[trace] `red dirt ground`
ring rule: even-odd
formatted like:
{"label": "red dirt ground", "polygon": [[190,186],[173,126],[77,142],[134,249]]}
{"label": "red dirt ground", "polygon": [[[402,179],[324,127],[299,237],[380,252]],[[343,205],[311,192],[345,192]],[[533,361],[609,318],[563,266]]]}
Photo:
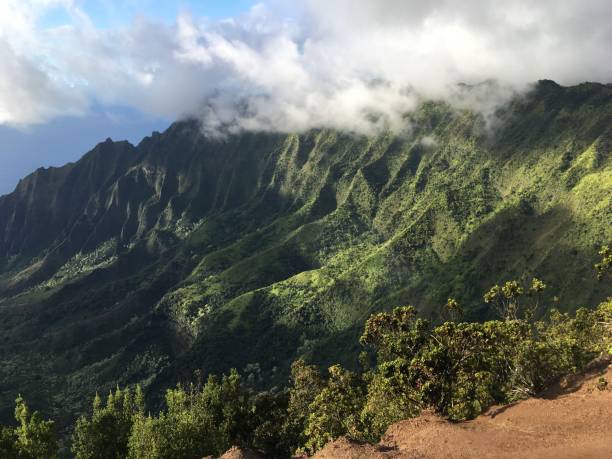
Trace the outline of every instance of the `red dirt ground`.
{"label": "red dirt ground", "polygon": [[[508,406],[494,407],[474,420],[460,423],[451,423],[429,413],[391,425],[379,445],[361,444],[345,438],[341,438],[327,445],[315,455],[313,459],[372,459],[395,458],[399,459],[458,458],[530,458],[547,459],[580,458],[612,458],[612,366],[592,370],[581,376],[566,379],[538,397],[522,401]],[[597,390],[597,382],[602,375],[609,382],[607,390]]]}

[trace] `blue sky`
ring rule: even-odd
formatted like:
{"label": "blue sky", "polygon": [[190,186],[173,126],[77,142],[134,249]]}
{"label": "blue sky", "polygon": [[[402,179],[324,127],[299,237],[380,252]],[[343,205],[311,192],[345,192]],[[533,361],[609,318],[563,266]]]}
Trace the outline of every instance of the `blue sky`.
{"label": "blue sky", "polygon": [[[445,0],[53,0],[0,0],[0,194],[9,192],[23,176],[40,166],[59,165],[75,160],[107,137],[137,142],[154,130],[163,130],[174,120],[189,116],[199,119],[204,134],[216,136],[227,129],[285,132],[299,132],[322,127],[371,135],[383,129],[406,130],[405,116],[424,98],[444,99],[451,104],[481,112],[487,120],[511,96],[528,90],[536,80],[547,78],[568,86],[585,81],[611,82],[612,4],[609,0],[524,0],[452,2]],[[488,79],[496,82],[495,89],[483,94],[457,94],[457,83],[478,83]]]}
{"label": "blue sky", "polygon": [[[188,11],[195,15],[215,19],[222,19],[238,15],[246,11],[257,2],[253,0],[152,0],[82,0],[78,3],[98,27],[113,27],[130,22],[135,16],[142,15],[164,22],[173,22],[179,13],[183,11]],[[46,27],[58,26],[70,22],[70,16],[63,7],[58,5],[47,12],[40,20],[41,26]]]}
{"label": "blue sky", "polygon": [[115,140],[128,140],[136,145],[145,136],[154,131],[162,131],[168,127],[170,120],[158,118],[124,107],[99,107],[93,109],[86,116],[60,117],[38,125],[18,128],[0,125],[0,156],[3,166],[0,170],[0,195],[12,191],[19,179],[32,172],[39,167],[60,166],[76,160],[93,148],[93,146],[109,137]]}
{"label": "blue sky", "polygon": [[[173,121],[171,117],[153,115],[137,109],[119,105],[103,105],[94,102],[85,115],[73,116],[62,116],[40,123],[24,126],[0,125],[0,195],[11,192],[19,180],[39,167],[58,166],[78,159],[98,143],[109,137],[115,140],[128,140],[135,144],[153,131],[163,131]],[[98,28],[114,28],[129,24],[139,15],[156,21],[173,23],[181,12],[190,12],[193,16],[217,20],[236,16],[246,12],[256,3],[251,0],[137,0],[116,1],[106,0],[85,0],[76,2]],[[65,8],[59,5],[46,11],[36,22],[39,28],[52,28],[72,23],[71,17]]]}

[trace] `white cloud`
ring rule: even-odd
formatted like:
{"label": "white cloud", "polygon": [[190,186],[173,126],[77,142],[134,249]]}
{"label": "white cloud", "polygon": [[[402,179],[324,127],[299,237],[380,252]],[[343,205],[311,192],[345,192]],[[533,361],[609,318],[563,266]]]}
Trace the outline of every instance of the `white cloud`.
{"label": "white cloud", "polygon": [[40,42],[34,27],[40,11],[53,6],[69,7],[69,2],[60,0],[37,0],[22,3],[14,0],[6,0],[0,3],[0,124],[26,125],[44,121],[61,114],[78,114],[83,112],[87,105],[85,98],[71,87],[53,76],[46,61],[46,55],[39,49]]}
{"label": "white cloud", "polygon": [[12,47],[0,37],[0,124],[24,125],[41,122],[56,116],[64,114],[80,114],[84,112],[87,106],[87,101],[79,91],[71,91],[71,88],[53,79],[26,57],[18,55]]}
{"label": "white cloud", "polygon": [[[445,97],[458,105],[476,108],[489,117],[497,104],[536,79],[551,78],[568,85],[586,80],[612,82],[612,3],[606,0],[507,0],[503,2],[435,0],[306,0],[298,6],[288,0],[269,0],[243,16],[215,23],[182,14],[172,26],[151,22],[142,17],[122,28],[98,29],[72,0],[6,0],[0,7],[0,123],[34,123],[65,113],[82,113],[92,100],[132,106],[146,112],[169,117],[197,114],[203,118],[205,129],[213,131],[224,125],[234,128],[293,131],[326,126],[365,133],[384,125],[400,129],[404,124],[403,115],[414,107],[420,97]],[[72,16],[71,24],[44,30],[38,24],[42,10],[60,5]],[[469,92],[456,87],[458,82],[477,83],[491,78],[499,82]]]}

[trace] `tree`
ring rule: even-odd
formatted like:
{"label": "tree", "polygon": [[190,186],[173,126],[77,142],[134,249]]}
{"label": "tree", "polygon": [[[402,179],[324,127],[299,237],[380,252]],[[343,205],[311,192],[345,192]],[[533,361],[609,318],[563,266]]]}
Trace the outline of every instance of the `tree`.
{"label": "tree", "polygon": [[250,407],[247,426],[243,429],[244,444],[254,450],[262,452],[264,457],[283,458],[289,458],[298,446],[293,433],[287,430],[288,407],[289,395],[287,391],[277,392],[270,391],[257,394],[251,397],[249,404]]}
{"label": "tree", "polygon": [[305,445],[307,441],[307,437],[305,433],[307,423],[310,412],[310,406],[321,391],[324,386],[323,380],[316,366],[312,365],[307,365],[303,359],[298,359],[292,363],[289,390],[289,397],[287,411],[287,416],[285,426],[285,431],[292,449],[295,450]]}
{"label": "tree", "polygon": [[14,429],[9,427],[4,426],[0,426],[0,457],[7,459],[19,459],[19,454],[16,443],[17,441],[17,436]]}
{"label": "tree", "polygon": [[390,312],[376,313],[366,321],[360,344],[376,354],[376,368],[367,375],[368,380],[367,395],[361,415],[362,436],[369,441],[376,441],[391,423],[416,415],[420,410],[419,394],[413,388],[409,380],[408,368],[412,357],[419,351],[428,338],[429,323],[417,317],[415,308],[411,306],[396,307]]}
{"label": "tree", "polygon": [[376,370],[366,375],[369,380],[366,399],[361,414],[362,437],[366,440],[372,442],[377,442],[387,429],[389,425],[404,419],[411,418],[419,414],[421,410],[420,393],[410,384],[410,373],[409,369],[410,361],[404,358],[398,358],[392,361],[382,362]]}
{"label": "tree", "polygon": [[[483,296],[485,304],[492,304],[499,318],[503,320],[516,320],[520,318],[532,319],[536,314],[539,308],[541,296],[546,286],[539,278],[533,278],[529,287],[524,287],[516,280],[507,281],[502,285],[495,285]],[[530,302],[525,300],[525,295],[533,300]]]}
{"label": "tree", "polygon": [[601,338],[602,336],[600,347],[602,351],[612,354],[612,298],[608,298],[607,300],[600,304],[595,312],[598,326],[601,332]]}
{"label": "tree", "polygon": [[128,450],[128,441],[135,414],[144,414],[144,399],[141,388],[137,385],[135,398],[129,389],[122,390],[117,387],[114,394],[111,390],[104,405],[97,393],[94,399],[92,409],[91,417],[81,416],[77,421],[72,439],[72,451],[77,459],[117,459],[126,457]]}
{"label": "tree", "polygon": [[186,388],[180,387],[168,390],[166,394],[166,409],[156,417],[140,415],[136,417],[129,442],[129,450],[128,457],[134,459],[188,459],[212,454],[220,455],[233,445],[247,446],[249,436],[248,429],[249,401],[248,394],[243,390],[241,379],[236,370],[232,370],[229,375],[218,378],[211,376],[203,387],[190,385]]}
{"label": "tree", "polygon": [[326,443],[346,434],[356,437],[360,436],[359,414],[363,406],[365,396],[359,377],[337,364],[329,368],[329,377],[326,384],[309,406],[310,414],[306,423],[305,434],[307,438],[306,449],[312,453],[323,447]]}
{"label": "tree", "polygon": [[463,308],[459,304],[456,299],[452,298],[448,298],[446,303],[442,309],[442,318],[446,321],[458,321],[462,317],[464,313]]}
{"label": "tree", "polygon": [[56,458],[58,453],[58,447],[55,435],[54,426],[54,422],[50,420],[43,420],[38,411],[31,413],[27,405],[22,397],[18,396],[16,400],[15,417],[18,422],[18,426],[15,430],[15,443],[17,455],[20,459],[49,459]]}
{"label": "tree", "polygon": [[373,314],[366,322],[363,333],[359,342],[364,346],[375,350],[378,364],[408,355],[412,355],[420,347],[427,338],[428,321],[416,317],[416,309],[411,306],[395,307],[391,313],[381,313]]}
{"label": "tree", "polygon": [[380,365],[377,374],[377,378],[383,378],[385,386],[393,389],[385,393],[396,393],[396,399],[413,412],[421,406],[430,407],[443,415],[456,420],[471,418],[478,414],[491,403],[503,399],[504,382],[507,378],[509,367],[507,363],[509,351],[521,337],[527,332],[520,322],[507,322],[491,321],[483,324],[447,322],[431,330],[418,348],[394,360]]}
{"label": "tree", "polygon": [[609,274],[612,268],[612,250],[607,246],[603,246],[598,253],[602,258],[599,263],[595,264],[595,268],[597,272],[597,276],[598,280],[602,280],[608,274]]}

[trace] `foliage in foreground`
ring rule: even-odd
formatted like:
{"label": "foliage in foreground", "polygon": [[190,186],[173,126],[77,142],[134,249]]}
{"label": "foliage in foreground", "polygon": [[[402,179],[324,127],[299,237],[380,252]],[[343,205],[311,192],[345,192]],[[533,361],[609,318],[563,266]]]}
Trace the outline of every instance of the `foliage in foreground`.
{"label": "foliage in foreground", "polygon": [[15,418],[18,424],[15,428],[4,426],[0,426],[0,457],[7,459],[49,459],[57,457],[58,447],[54,430],[54,422],[49,420],[44,420],[37,411],[31,412],[29,408],[21,396],[16,399]]}
{"label": "foliage in foreground", "polygon": [[[540,321],[531,320],[538,308],[538,295],[546,286],[535,278],[529,288],[513,281],[493,288],[485,295],[485,301],[495,303],[502,319],[480,323],[458,322],[462,310],[454,299],[446,303],[448,321],[436,326],[419,317],[414,307],[406,306],[373,315],[367,320],[360,342],[363,347],[361,372],[352,372],[335,364],[325,373],[299,359],[293,364],[288,389],[255,394],[235,370],[220,378],[211,375],[206,382],[173,388],[166,392],[166,408],[156,415],[146,413],[141,390],[115,389],[104,402],[96,394],[91,414],[78,419],[73,433],[71,450],[77,459],[159,458],[186,459],[221,454],[234,444],[263,452],[268,457],[287,457],[296,452],[313,453],[329,441],[345,434],[365,441],[377,441],[391,423],[417,415],[426,407],[453,421],[474,418],[493,403],[506,403],[535,394],[561,376],[578,370],[600,353],[612,351],[612,298],[603,303],[595,310],[579,309],[574,316],[553,310]],[[1,457],[21,459],[57,457],[52,421],[43,421],[38,413],[31,414],[20,397],[15,412],[19,425],[14,429],[3,427],[0,438]]]}

